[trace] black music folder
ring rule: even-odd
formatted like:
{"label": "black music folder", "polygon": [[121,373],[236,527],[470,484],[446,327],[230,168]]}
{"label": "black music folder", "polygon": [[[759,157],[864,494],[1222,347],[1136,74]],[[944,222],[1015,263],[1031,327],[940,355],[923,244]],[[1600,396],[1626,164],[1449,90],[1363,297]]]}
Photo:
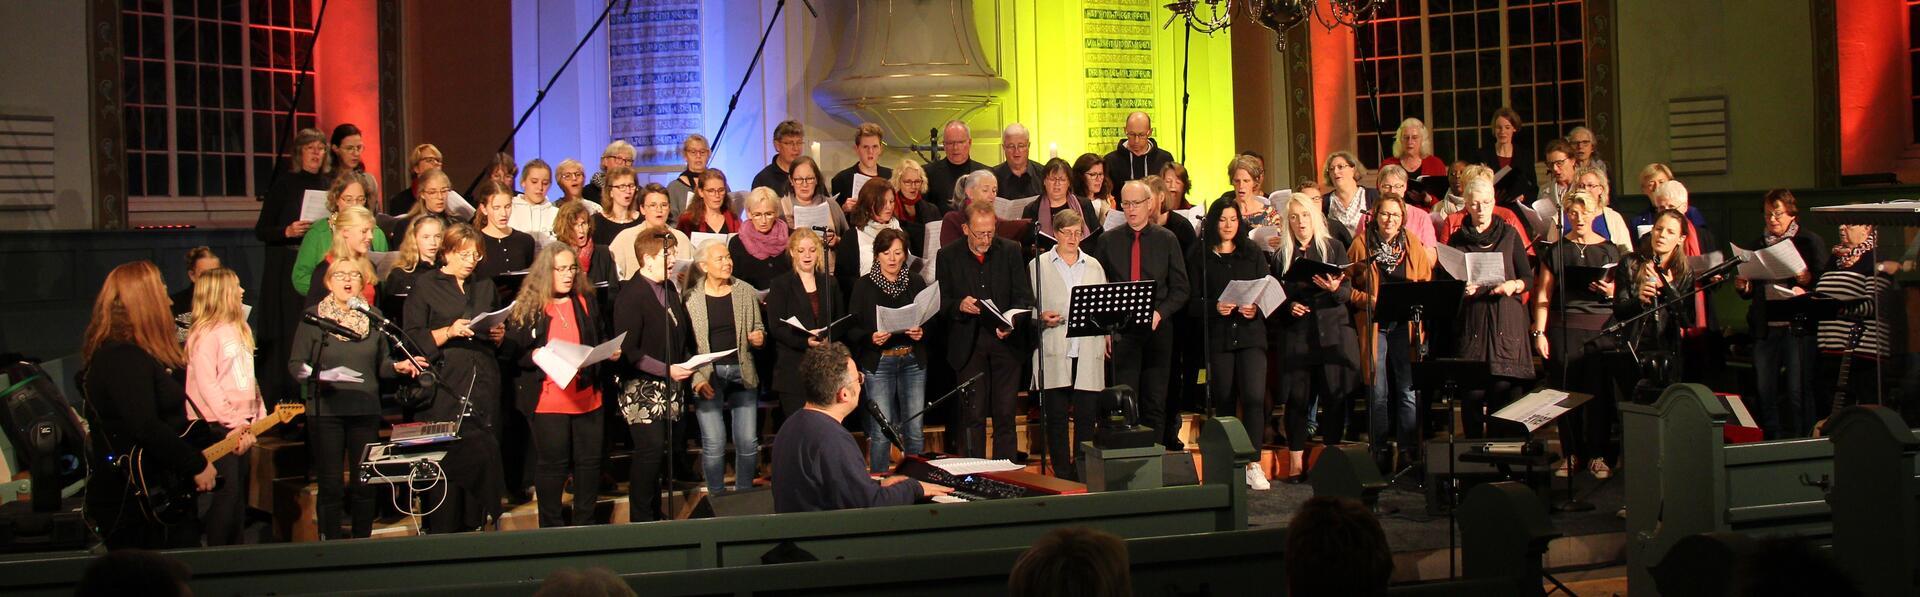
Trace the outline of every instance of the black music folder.
{"label": "black music folder", "polygon": [[1321,275],[1338,276],[1344,274],[1346,268],[1320,261],[1309,259],[1302,259],[1294,262],[1283,277],[1283,281],[1305,284],[1311,284],[1313,277]]}

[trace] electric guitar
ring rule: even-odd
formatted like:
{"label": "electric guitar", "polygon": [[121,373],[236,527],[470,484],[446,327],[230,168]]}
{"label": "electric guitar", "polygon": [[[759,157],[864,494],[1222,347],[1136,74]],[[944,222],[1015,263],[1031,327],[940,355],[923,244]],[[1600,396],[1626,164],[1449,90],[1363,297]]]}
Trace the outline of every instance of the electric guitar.
{"label": "electric guitar", "polygon": [[[133,448],[120,462],[127,475],[136,502],[148,519],[164,524],[174,524],[186,520],[193,513],[198,492],[191,476],[182,475],[157,468],[150,471],[145,466],[146,452],[144,448]],[[201,450],[207,462],[212,463],[234,451],[238,442],[238,437],[217,432],[213,423],[194,419],[180,435],[182,440],[196,446],[206,446]],[[282,403],[252,425],[249,431],[256,436],[303,413],[306,407],[303,403]]]}
{"label": "electric guitar", "polygon": [[1866,327],[1865,322],[1858,322],[1851,326],[1842,352],[1829,415],[1816,423],[1812,431],[1812,437],[1821,437],[1825,434],[1829,420],[1846,405],[1846,394],[1850,377],[1850,369],[1855,358],[1852,352],[1857,349]]}

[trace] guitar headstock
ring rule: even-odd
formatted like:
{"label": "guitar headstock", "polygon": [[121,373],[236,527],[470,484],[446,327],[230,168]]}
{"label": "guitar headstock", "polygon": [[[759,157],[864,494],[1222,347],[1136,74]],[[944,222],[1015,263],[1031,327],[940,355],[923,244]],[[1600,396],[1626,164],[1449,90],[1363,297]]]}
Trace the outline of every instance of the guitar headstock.
{"label": "guitar headstock", "polygon": [[285,423],[290,421],[291,419],[304,413],[306,409],[305,404],[300,402],[287,402],[276,405],[269,417],[275,419],[280,423]]}

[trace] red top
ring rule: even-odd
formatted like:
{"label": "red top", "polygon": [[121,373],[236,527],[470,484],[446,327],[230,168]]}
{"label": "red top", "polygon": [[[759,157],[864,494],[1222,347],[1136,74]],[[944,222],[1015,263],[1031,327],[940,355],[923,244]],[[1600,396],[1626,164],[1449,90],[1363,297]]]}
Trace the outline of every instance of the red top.
{"label": "red top", "polygon": [[[551,377],[543,378],[535,412],[543,414],[584,414],[600,407],[601,397],[598,389],[588,375],[576,375],[569,386],[565,388],[556,385]],[[561,341],[579,344],[581,336],[578,326],[577,316],[571,305],[563,303],[549,303],[545,308],[546,315],[550,318],[548,342]]]}
{"label": "red top", "polygon": [[1418,168],[1409,167],[1400,163],[1399,157],[1389,157],[1383,161],[1382,166],[1391,165],[1399,165],[1408,170],[1414,176],[1448,176],[1448,171],[1445,162],[1436,156],[1430,155],[1424,157]]}
{"label": "red top", "polygon": [[730,217],[724,219],[723,229],[715,230],[710,228],[703,216],[696,221],[694,211],[689,210],[682,213],[676,227],[681,231],[688,234],[698,233],[705,233],[726,234],[737,233],[740,224],[737,219]]}
{"label": "red top", "polygon": [[1511,166],[1513,160],[1511,156],[1505,157],[1499,157],[1495,156],[1497,157],[1498,166],[1502,168],[1507,168]]}

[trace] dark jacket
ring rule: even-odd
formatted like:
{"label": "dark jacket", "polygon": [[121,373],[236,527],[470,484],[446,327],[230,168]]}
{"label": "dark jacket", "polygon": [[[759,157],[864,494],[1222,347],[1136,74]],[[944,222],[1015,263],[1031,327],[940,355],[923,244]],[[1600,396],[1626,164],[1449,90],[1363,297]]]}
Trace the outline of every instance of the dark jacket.
{"label": "dark jacket", "polygon": [[[161,467],[175,474],[190,477],[203,471],[208,463],[200,451],[178,437],[188,424],[183,368],[178,374],[132,343],[116,341],[104,343],[96,349],[82,374],[86,398],[91,407],[85,410],[92,432],[89,437],[94,454],[100,458],[122,454],[135,447],[143,448],[147,454],[146,465]],[[96,467],[111,468],[105,461],[91,463]]]}
{"label": "dark jacket", "polygon": [[664,287],[660,293],[650,280],[637,276],[627,282],[617,299],[612,319],[614,335],[625,333],[621,358],[623,372],[661,380],[670,380],[670,366],[684,361],[694,355],[695,347],[689,324],[690,318],[671,281],[662,283]]}
{"label": "dark jacket", "polygon": [[[1185,253],[1174,233],[1158,225],[1149,223],[1139,231],[1141,266],[1141,280],[1155,280],[1154,309],[1163,319],[1163,325],[1169,322],[1186,306],[1190,291]],[[1109,281],[1121,282],[1134,280],[1131,274],[1133,260],[1131,254],[1136,235],[1132,229],[1122,226],[1104,234],[1092,253],[1096,260],[1101,263]],[[944,274],[946,270],[937,270]]]}
{"label": "dark jacket", "polygon": [[[1035,303],[1031,281],[1028,277],[1023,253],[1019,243],[996,237],[986,253],[984,263],[974,255],[964,239],[948,244],[939,251],[936,264],[941,297],[941,312],[947,319],[946,356],[949,364],[956,369],[963,367],[972,355],[979,332],[990,332],[1002,326],[983,307],[981,315],[971,315],[961,312],[959,307],[964,298],[973,297],[979,300],[992,300],[1001,310],[1032,309]],[[1012,342],[1012,336],[1003,341]]]}
{"label": "dark jacket", "polygon": [[[1283,268],[1290,269],[1293,264],[1282,262],[1282,253],[1274,252],[1271,272],[1283,285],[1288,297],[1268,325],[1280,327],[1278,338],[1283,344],[1277,348],[1283,369],[1295,369],[1310,365],[1332,365],[1356,367],[1358,360],[1358,338],[1346,304],[1353,298],[1350,275],[1334,292],[1325,291],[1310,281],[1293,282],[1287,280]],[[1324,254],[1316,245],[1310,243],[1305,251],[1294,254],[1295,259],[1309,259],[1335,265],[1346,265],[1349,261],[1347,247],[1337,239],[1328,239]],[[1312,310],[1303,317],[1296,317],[1291,313],[1294,303],[1306,304]],[[1290,235],[1284,242],[1292,242]]]}
{"label": "dark jacket", "polygon": [[1041,177],[1042,163],[1029,159],[1025,174],[1017,176],[1013,173],[1009,162],[1004,162],[991,168],[997,182],[997,196],[1006,199],[1022,199],[1043,194],[1043,181]]}
{"label": "dark jacket", "polygon": [[[852,186],[859,167],[857,162],[836,174],[832,177],[830,185],[826,189],[825,193],[832,194],[837,194],[842,201],[858,194],[859,189]],[[894,172],[887,167],[876,164],[878,176],[872,177],[891,181]]]}
{"label": "dark jacket", "polygon": [[[1498,177],[1494,184],[1496,199],[1515,200],[1520,197],[1525,197],[1527,203],[1538,197],[1539,185],[1536,176],[1534,156],[1524,154],[1520,150],[1525,147],[1532,147],[1522,137],[1520,133],[1516,132],[1514,143],[1515,153],[1512,157],[1509,172],[1504,176]],[[1489,137],[1482,146],[1477,148],[1466,160],[1470,163],[1483,165],[1498,174],[1500,167],[1493,140]],[[1447,189],[1443,188],[1435,197],[1443,197]]]}
{"label": "dark jacket", "polygon": [[386,214],[392,216],[400,216],[409,212],[417,201],[417,198],[413,186],[409,184],[389,198],[385,207]]}
{"label": "dark jacket", "polygon": [[[1747,317],[1750,332],[1757,337],[1770,333],[1767,317],[1767,301],[1764,285],[1777,284],[1790,288],[1799,287],[1811,292],[1824,267],[1831,259],[1828,246],[1821,237],[1803,225],[1796,235],[1788,239],[1806,264],[1809,277],[1807,285],[1792,279],[1776,281],[1752,280],[1747,291],[1741,292],[1735,289],[1741,297],[1750,301]],[[1750,246],[1756,249],[1765,248],[1765,233],[1752,240]]]}
{"label": "dark jacket", "polygon": [[[778,156],[775,156],[768,165],[753,176],[751,188],[760,187],[767,187],[775,191],[777,196],[784,197],[792,194],[790,175],[788,170],[780,168],[777,163]],[[636,197],[636,204],[640,201]]]}
{"label": "dark jacket", "polygon": [[[909,253],[925,259],[932,259],[938,250],[928,251],[926,247],[926,226],[930,223],[943,221],[945,211],[938,203],[923,199],[916,206],[913,216],[909,218],[896,213],[896,219],[907,233],[910,239]],[[896,195],[896,202],[900,201]]]}
{"label": "dark jacket", "polygon": [[[876,367],[882,351],[910,345],[914,358],[924,370],[928,365],[925,343],[914,341],[904,333],[893,333],[884,345],[875,346],[871,339],[877,328],[877,309],[881,307],[896,308],[911,305],[917,294],[926,288],[923,278],[903,271],[902,276],[908,282],[905,291],[898,297],[889,296],[880,289],[870,276],[861,276],[852,283],[851,299],[847,306],[852,317],[846,324],[844,340],[851,350],[857,365],[863,370],[871,371]],[[923,327],[923,341],[932,339],[924,334],[928,331]]]}
{"label": "dark jacket", "polygon": [[397,266],[391,268],[386,277],[378,287],[378,306],[396,324],[403,325],[406,299],[410,296],[420,276],[438,270],[437,263],[423,260],[417,263],[411,273]]}
{"label": "dark jacket", "polygon": [[953,195],[956,182],[961,177],[972,172],[989,169],[984,164],[970,159],[964,163],[957,165],[942,157],[924,167],[928,182],[925,200],[931,200],[940,206],[943,212],[957,210],[958,206]]}
{"label": "dark jacket", "polygon": [[[1465,297],[1454,327],[1458,334],[1460,358],[1488,362],[1492,375],[1525,379],[1534,376],[1528,308],[1523,301],[1524,292],[1506,296],[1495,296],[1482,289],[1478,294]],[[1525,248],[1526,242],[1518,231],[1495,222],[1488,232],[1493,244],[1489,247],[1477,247],[1463,234],[1457,232],[1450,237],[1448,244],[1464,252],[1500,252],[1506,257],[1507,280],[1517,279],[1530,286],[1534,278]]]}
{"label": "dark jacket", "polygon": [[[815,271],[816,292],[820,305],[818,313],[812,307],[812,301],[797,273],[790,269],[771,280],[765,306],[767,322],[774,344],[777,369],[773,376],[773,388],[777,393],[804,394],[804,384],[798,374],[798,366],[808,346],[809,335],[782,321],[789,317],[795,318],[810,330],[828,325],[845,314],[842,295],[833,277],[822,272]],[[838,338],[844,330],[844,323],[826,332],[828,339]]]}
{"label": "dark jacket", "polygon": [[1159,147],[1156,140],[1149,138],[1149,151],[1143,156],[1134,154],[1126,148],[1124,139],[1117,143],[1115,149],[1103,157],[1108,182],[1116,191],[1127,182],[1158,174],[1165,165],[1174,161],[1171,153]]}
{"label": "dark jacket", "polygon": [[735,235],[729,242],[729,254],[734,264],[734,277],[750,284],[756,288],[770,289],[772,280],[782,273],[792,270],[791,259],[787,252],[782,251],[767,259],[762,260],[749,253],[739,236]]}
{"label": "dark jacket", "polygon": [[1212,247],[1196,245],[1188,254],[1188,272],[1193,278],[1196,295],[1190,302],[1189,311],[1206,322],[1208,339],[1207,352],[1214,353],[1246,349],[1267,349],[1266,315],[1256,312],[1253,318],[1243,317],[1238,310],[1226,316],[1219,315],[1216,305],[1221,294],[1231,281],[1261,279],[1270,274],[1270,265],[1265,252],[1242,236],[1236,242],[1234,251],[1226,256],[1215,252]]}
{"label": "dark jacket", "polygon": [[[547,345],[550,338],[549,327],[553,321],[544,308],[537,311],[530,322],[518,323],[509,318],[500,351],[503,363],[510,368],[502,373],[514,387],[515,407],[524,414],[533,415],[547,374],[533,360],[533,351]],[[605,333],[606,324],[599,309],[597,300],[576,300],[569,300],[573,310],[574,321],[579,322],[579,344],[591,347],[599,344],[609,338]],[[584,368],[575,375],[578,380],[597,380],[602,369],[601,365],[595,364]]]}

